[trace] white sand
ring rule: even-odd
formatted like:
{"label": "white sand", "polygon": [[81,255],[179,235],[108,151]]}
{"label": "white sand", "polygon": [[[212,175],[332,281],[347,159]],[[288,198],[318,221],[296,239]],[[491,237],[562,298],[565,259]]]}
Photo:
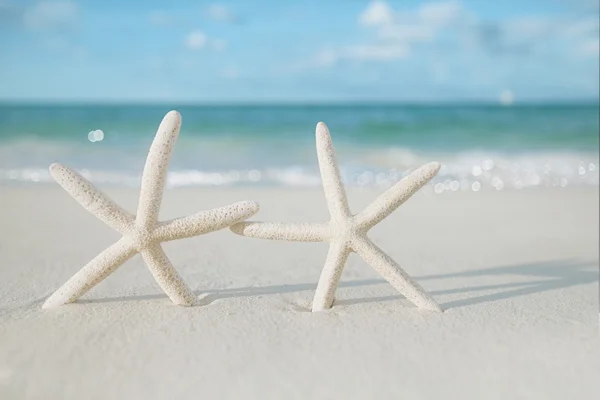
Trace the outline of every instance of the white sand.
{"label": "white sand", "polygon": [[[41,310],[42,301],[83,265],[118,238],[118,234],[91,216],[57,186],[0,188],[0,399],[349,399],[592,399],[600,390],[600,344],[598,306],[598,193],[597,189],[534,190],[426,195],[420,192],[370,232],[372,240],[393,257],[447,310],[441,314],[415,309],[354,254],[348,260],[334,309],[319,313],[307,312],[327,251],[327,244],[275,242],[244,238],[227,231],[167,244],[163,247],[184,279],[208,305],[189,308],[175,307],[162,292],[139,257],[133,259],[74,304],[51,310]],[[324,196],[320,189],[205,189],[167,190],[163,201],[161,220],[245,199],[257,200],[262,205],[256,220],[327,220]],[[102,189],[132,212],[137,202],[137,190]],[[348,194],[352,211],[358,211],[372,201],[380,191],[353,191]]]}

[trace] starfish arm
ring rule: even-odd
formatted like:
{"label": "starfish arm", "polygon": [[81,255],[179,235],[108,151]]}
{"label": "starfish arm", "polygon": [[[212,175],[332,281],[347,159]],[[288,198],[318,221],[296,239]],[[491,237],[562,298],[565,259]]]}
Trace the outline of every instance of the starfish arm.
{"label": "starfish arm", "polygon": [[350,212],[346,195],[338,167],[330,134],[327,127],[324,123],[319,122],[316,129],[316,141],[317,153],[322,182],[330,214],[333,219],[340,219],[349,216]]}
{"label": "starfish arm", "polygon": [[328,240],[328,228],[327,224],[315,223],[285,223],[269,222],[249,221],[235,224],[230,227],[231,231],[237,234],[248,237],[264,239],[306,242],[319,242]]}
{"label": "starfish arm", "polygon": [[395,210],[435,176],[440,168],[440,164],[436,162],[431,162],[413,172],[398,182],[377,198],[361,212],[355,217],[360,227],[370,228],[381,221]]}
{"label": "starfish arm", "polygon": [[331,308],[334,301],[335,294],[345,263],[351,250],[345,244],[338,242],[332,242],[329,249],[324,268],[321,273],[311,308],[313,312],[320,311]]}
{"label": "starfish arm", "polygon": [[87,180],[75,171],[66,166],[55,163],[50,166],[49,171],[51,175],[59,185],[87,210],[109,226],[122,234],[129,230],[133,222],[133,216],[111,200],[103,193],[97,189]]}
{"label": "starfish arm", "polygon": [[390,257],[368,239],[365,237],[353,240],[351,247],[366,263],[370,265],[386,280],[403,295],[417,307],[439,312],[443,311],[434,299],[417,283]]}
{"label": "starfish arm", "polygon": [[154,233],[155,238],[159,241],[168,241],[196,236],[204,234],[230,226],[235,223],[246,219],[253,215],[258,211],[259,207],[256,202],[248,201],[244,201],[207,211],[200,212],[189,216],[168,221],[162,222],[156,229]]}
{"label": "starfish arm", "polygon": [[162,199],[162,195],[167,176],[167,172],[172,153],[179,131],[181,123],[181,117],[179,113],[175,111],[170,111],[162,120],[148,154],[142,176],[140,195],[136,219],[136,225],[146,227],[152,227],[157,220]]}
{"label": "starfish arm", "polygon": [[53,294],[44,303],[43,308],[50,308],[73,302],[107,277],[111,273],[136,253],[127,240],[122,238],[102,252],[86,265]]}
{"label": "starfish arm", "polygon": [[196,297],[192,291],[178,274],[168,258],[159,244],[154,244],[147,248],[141,252],[143,258],[147,264],[153,276],[161,288],[168,296],[172,302],[178,305],[191,306],[196,303]]}

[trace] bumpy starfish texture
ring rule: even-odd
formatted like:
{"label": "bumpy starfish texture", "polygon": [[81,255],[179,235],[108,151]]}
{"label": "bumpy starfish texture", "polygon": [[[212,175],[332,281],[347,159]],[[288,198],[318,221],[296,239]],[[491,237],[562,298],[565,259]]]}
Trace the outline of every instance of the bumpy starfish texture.
{"label": "bumpy starfish texture", "polygon": [[367,238],[367,231],[390,214],[437,174],[441,164],[433,162],[418,169],[395,184],[361,212],[355,215],[350,212],[344,187],[340,176],[330,135],[326,125],[320,121],[316,130],[317,154],[325,195],[331,219],[326,223],[302,223],[242,222],[229,227],[233,232],[248,237],[279,240],[310,242],[329,242],[330,246],[312,304],[312,312],[331,308],[339,280],[350,252],[354,251],[410,301],[417,306],[429,310],[441,312],[440,306],[392,259]]}
{"label": "bumpy starfish texture", "polygon": [[48,298],[42,307],[49,308],[73,302],[105,278],[122,264],[137,253],[141,254],[157,283],[173,302],[179,305],[190,306],[195,304],[196,297],[174,268],[159,243],[200,235],[224,228],[249,217],[258,211],[258,206],[255,202],[245,201],[180,218],[162,222],[157,221],[171,155],[181,124],[181,118],[179,112],[171,111],[163,118],[149,152],[143,172],[137,215],[132,215],[115,203],[74,170],[59,164],[51,164],[50,169],[51,175],[75,200],[96,217],[123,235],[123,237],[94,258],[52,295]]}

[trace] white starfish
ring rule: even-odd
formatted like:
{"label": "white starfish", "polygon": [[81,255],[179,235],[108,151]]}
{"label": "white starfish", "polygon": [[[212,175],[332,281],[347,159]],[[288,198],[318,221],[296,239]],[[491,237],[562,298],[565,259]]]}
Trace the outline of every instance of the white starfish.
{"label": "white starfish", "polygon": [[244,236],[267,239],[309,242],[330,242],[330,248],[318,284],[312,305],[312,311],[319,311],[330,308],[333,303],[336,289],[349,253],[353,251],[359,255],[402,294],[416,306],[435,311],[441,311],[440,306],[392,259],[366,237],[367,231],[390,214],[437,174],[441,165],[435,161],[420,168],[398,182],[357,215],[352,215],[349,209],[346,195],[337,165],[329,131],[324,123],[320,122],[316,129],[317,154],[323,185],[331,220],[325,223],[300,223],[242,222],[231,226],[231,231]]}
{"label": "white starfish", "polygon": [[162,222],[157,221],[170,158],[180,129],[181,119],[179,112],[171,111],[163,118],[149,152],[143,172],[137,214],[134,216],[123,209],[76,172],[66,166],[55,164],[50,165],[50,172],[54,179],[76,200],[86,209],[102,221],[123,235],[123,237],[94,258],[45,301],[43,307],[48,308],[73,302],[105,278],[127,260],[139,252],[142,256],[158,284],[175,304],[189,306],[195,303],[196,297],[178,274],[162,249],[159,243],[200,235],[224,228],[249,217],[258,211],[258,205],[254,202],[246,201],[180,218]]}

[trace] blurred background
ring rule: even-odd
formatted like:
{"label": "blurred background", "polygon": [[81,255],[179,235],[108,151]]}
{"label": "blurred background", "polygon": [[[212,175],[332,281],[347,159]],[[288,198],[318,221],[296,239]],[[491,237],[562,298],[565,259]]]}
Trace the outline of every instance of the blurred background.
{"label": "blurred background", "polygon": [[0,0],[0,184],[51,181],[46,167],[56,160],[76,168],[94,182],[137,186],[146,154],[163,114],[172,109],[180,111],[184,121],[169,176],[170,186],[255,184],[305,186],[320,185],[313,133],[317,122],[326,121],[331,131],[346,182],[360,186],[386,186],[421,164],[435,159],[444,163],[441,172],[427,189],[431,192],[506,190],[540,186],[560,188],[598,185],[599,8],[597,0],[416,1],[306,0],[298,3],[268,0],[219,2],[179,1]]}

